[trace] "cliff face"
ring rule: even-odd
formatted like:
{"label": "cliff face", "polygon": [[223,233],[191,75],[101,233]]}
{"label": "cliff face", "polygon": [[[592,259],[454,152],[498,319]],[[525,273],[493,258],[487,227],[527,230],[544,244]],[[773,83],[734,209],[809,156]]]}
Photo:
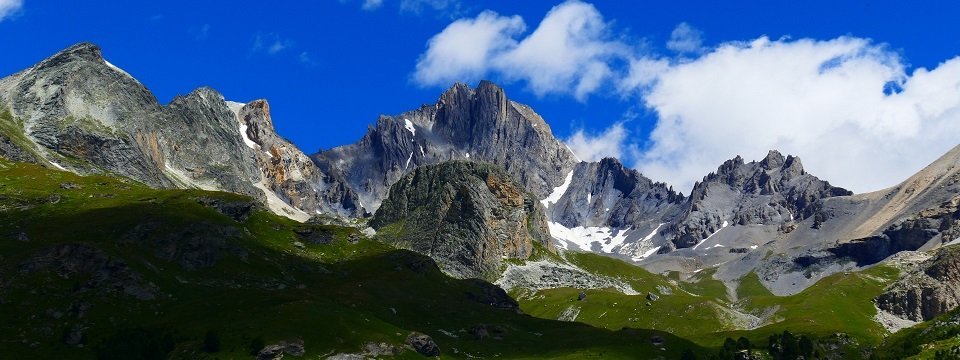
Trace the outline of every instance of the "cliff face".
{"label": "cliff face", "polygon": [[368,212],[376,210],[385,197],[392,184],[419,166],[451,160],[473,160],[495,164],[517,179],[524,189],[541,198],[563,182],[565,176],[578,162],[572,152],[555,138],[546,122],[529,107],[509,100],[501,87],[484,80],[474,89],[459,83],[442,94],[437,102],[396,116],[382,116],[357,143],[337,147],[312,156],[324,171],[342,173],[348,184],[359,196]]}
{"label": "cliff face", "polygon": [[384,237],[400,246],[432,257],[448,273],[459,278],[489,278],[497,276],[504,259],[526,259],[532,254],[534,242],[552,248],[542,206],[504,171],[493,165],[464,161],[452,161],[434,165],[421,167],[401,179],[391,187],[389,194],[369,223]]}
{"label": "cliff face", "polygon": [[960,248],[953,246],[940,249],[930,258],[904,274],[882,294],[875,299],[877,307],[902,318],[914,321],[926,321],[948,312],[960,306]]}

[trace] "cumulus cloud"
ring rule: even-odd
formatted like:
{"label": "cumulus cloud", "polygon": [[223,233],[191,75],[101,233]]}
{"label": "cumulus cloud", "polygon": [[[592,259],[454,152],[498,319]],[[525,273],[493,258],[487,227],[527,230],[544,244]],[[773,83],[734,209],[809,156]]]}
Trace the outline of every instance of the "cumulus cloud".
{"label": "cumulus cloud", "polygon": [[23,0],[0,0],[0,21],[12,16],[22,9],[23,4]]}
{"label": "cumulus cloud", "polygon": [[583,161],[597,161],[605,157],[611,157],[622,159],[632,155],[630,149],[634,145],[626,143],[629,133],[623,122],[618,122],[613,125],[602,132],[592,133],[584,129],[579,129],[571,136],[564,141],[579,159]]}
{"label": "cumulus cloud", "polygon": [[724,161],[737,155],[760,160],[771,148],[799,156],[810,173],[857,192],[878,190],[906,179],[960,142],[960,56],[931,68],[910,69],[888,45],[857,37],[826,39],[771,39],[764,37],[703,47],[701,32],[683,22],[674,29],[666,46],[672,55],[656,55],[611,37],[612,27],[592,5],[574,0],[555,6],[532,32],[526,33],[523,18],[484,12],[474,18],[457,20],[431,39],[417,64],[413,78],[418,84],[447,86],[457,80],[472,82],[486,76],[524,83],[535,95],[564,94],[581,100],[606,86],[651,112],[656,123],[651,134],[635,134],[628,140],[628,128],[623,121],[604,131],[579,130],[565,140],[584,161],[607,156],[619,157],[655,180],[668,182],[685,192]]}
{"label": "cumulus cloud", "polygon": [[457,20],[429,40],[427,50],[417,62],[414,80],[421,84],[446,85],[456,81],[468,81],[484,75],[493,58],[500,55],[504,50],[515,48],[517,43],[511,36],[524,30],[526,26],[519,16],[506,17],[491,11],[484,11],[475,18]]}
{"label": "cumulus cloud", "polygon": [[609,39],[608,25],[594,6],[575,0],[570,0],[554,7],[545,16],[536,29],[522,37],[525,28],[523,19],[518,16],[502,16],[487,10],[473,19],[457,20],[428,41],[426,52],[419,59],[413,79],[423,86],[438,85],[447,87],[452,80],[475,81],[484,76],[495,74],[508,81],[524,81],[533,92],[540,96],[556,93],[573,95],[582,101],[613,76],[611,64],[624,59],[630,52],[626,44]]}
{"label": "cumulus cloud", "polygon": [[931,70],[917,69],[910,74],[895,52],[865,39],[845,37],[824,41],[806,39],[773,41],[763,37],[750,42],[724,44],[697,59],[660,68],[655,76],[637,76],[647,81],[638,81],[643,103],[658,114],[657,124],[649,139],[650,145],[636,165],[652,177],[689,189],[694,182],[726,159],[738,154],[748,159],[760,159],[770,148],[801,156],[808,172],[858,192],[876,190],[902,181],[956,145],[960,138],[960,58],[954,58]]}

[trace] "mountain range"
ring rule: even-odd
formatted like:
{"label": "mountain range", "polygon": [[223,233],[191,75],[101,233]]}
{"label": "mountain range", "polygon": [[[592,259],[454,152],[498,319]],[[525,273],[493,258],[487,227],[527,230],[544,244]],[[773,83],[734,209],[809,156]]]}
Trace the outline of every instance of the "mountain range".
{"label": "mountain range", "polygon": [[[249,196],[260,207],[303,224],[334,223],[354,227],[387,244],[430,257],[447,277],[491,281],[518,297],[552,289],[614,289],[618,296],[644,296],[650,301],[686,290],[679,284],[714,281],[721,294],[709,301],[710,310],[731,318],[731,330],[746,330],[777,323],[779,305],[747,310],[740,301],[745,283],[774,297],[803,296],[824,281],[885,266],[900,268],[880,294],[870,297],[876,313],[904,326],[949,314],[960,302],[960,272],[955,271],[956,257],[949,249],[960,237],[960,146],[954,149],[912,177],[891,188],[857,195],[806,172],[800,158],[771,150],[757,162],[735,156],[697,182],[688,196],[609,157],[595,162],[582,161],[552,133],[548,123],[529,106],[510,100],[502,88],[486,80],[473,87],[458,82],[442,93],[437,101],[397,115],[381,115],[358,142],[307,155],[275,131],[268,101],[232,102],[212,88],[199,88],[164,105],[134,77],[108,62],[97,45],[81,42],[22,71],[0,79],[0,155],[7,160],[80,175],[117,177],[155,189],[220,191]],[[590,267],[575,253],[593,253],[622,260],[658,278],[656,290],[637,292],[638,283]],[[525,308],[498,292],[492,289],[499,307]],[[581,308],[570,304],[559,316],[577,320]],[[125,288],[145,296],[158,296],[143,284]],[[214,206],[223,214],[236,214],[236,207],[224,208],[219,200]],[[68,247],[57,251],[75,254],[93,251]],[[313,235],[300,228],[301,243]]]}

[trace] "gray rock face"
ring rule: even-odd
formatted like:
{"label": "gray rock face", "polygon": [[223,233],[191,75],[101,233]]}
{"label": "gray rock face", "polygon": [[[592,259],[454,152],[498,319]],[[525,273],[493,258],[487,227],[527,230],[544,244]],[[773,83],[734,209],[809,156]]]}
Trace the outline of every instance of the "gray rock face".
{"label": "gray rock face", "polygon": [[[132,178],[154,187],[198,188],[229,191],[254,196],[278,213],[302,219],[310,217],[306,213],[322,212],[342,216],[359,216],[362,212],[355,195],[340,180],[322,172],[301,152],[274,133],[266,103],[258,100],[247,107],[232,109],[220,94],[210,88],[200,88],[185,96],[178,96],[165,106],[159,104],[150,91],[128,74],[103,59],[99,46],[81,42],[25,70],[0,80],[0,104],[4,113],[0,120],[7,123],[3,128],[15,131],[0,131],[0,156],[20,161],[30,161],[83,174],[109,172]],[[241,134],[240,128],[246,128],[248,134]]]}
{"label": "gray rock face", "polygon": [[245,136],[253,143],[247,146],[254,146],[258,168],[262,170],[265,187],[277,195],[283,202],[303,211],[343,217],[357,217],[363,215],[364,211],[357,196],[345,183],[332,174],[322,172],[312,160],[291,143],[277,134],[274,129],[268,103],[264,100],[256,100],[245,105],[236,112]]}
{"label": "gray rock face", "polygon": [[684,201],[683,195],[677,193],[670,187],[663,183],[655,183],[635,170],[624,167],[617,159],[605,158],[598,162],[582,162],[577,165],[569,176],[570,182],[566,190],[555,203],[550,203],[547,213],[550,220],[570,228],[580,226],[625,228],[652,221],[667,222],[679,215],[680,206]]}
{"label": "gray rock face", "polygon": [[449,274],[462,278],[491,278],[497,275],[503,259],[525,259],[532,255],[534,242],[550,246],[549,235],[542,207],[534,197],[525,191],[505,172],[497,166],[469,161],[451,161],[435,165],[420,167],[394,184],[387,198],[369,223],[378,233],[401,246],[431,257]]}
{"label": "gray rock face", "polygon": [[805,172],[799,158],[791,156],[783,157],[779,152],[771,150],[763,161],[746,163],[739,156],[722,164],[715,173],[711,173],[695,185],[680,221],[670,226],[669,231],[674,234],[669,238],[677,248],[691,247],[727,225],[772,224],[784,224],[805,219],[813,215],[819,200],[830,197],[852,195],[850,191],[836,187]]}
{"label": "gray rock face", "polygon": [[899,280],[889,287],[875,299],[876,306],[899,317],[914,321],[927,321],[955,309],[960,303],[960,248],[954,246],[941,249],[931,258],[923,262],[915,269],[901,276]]}
{"label": "gray rock face", "polygon": [[386,196],[391,185],[417,167],[449,160],[466,159],[496,164],[515,177],[524,188],[539,198],[544,197],[563,182],[565,176],[578,161],[570,150],[554,138],[547,124],[530,107],[509,100],[501,88],[484,80],[475,90],[458,83],[444,93],[435,105],[425,105],[416,110],[393,116],[381,116],[359,142],[320,152],[312,156],[324,171],[342,174],[348,184],[359,196],[367,210],[375,211]]}

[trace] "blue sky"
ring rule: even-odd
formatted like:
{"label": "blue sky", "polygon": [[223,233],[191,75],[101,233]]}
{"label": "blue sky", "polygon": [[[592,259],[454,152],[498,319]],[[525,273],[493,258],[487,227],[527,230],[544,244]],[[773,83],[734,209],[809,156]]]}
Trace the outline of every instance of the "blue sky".
{"label": "blue sky", "polygon": [[[955,93],[954,71],[940,66],[960,54],[960,27],[954,26],[960,7],[954,2],[905,3],[890,1],[765,1],[756,3],[707,1],[562,1],[340,0],[290,2],[176,1],[159,2],[0,0],[0,37],[6,50],[0,62],[0,77],[16,72],[74,43],[89,40],[102,46],[105,57],[140,80],[164,103],[199,86],[213,86],[231,100],[269,99],[277,131],[309,153],[358,140],[380,113],[395,114],[435,100],[454,78],[473,84],[485,77],[503,85],[512,99],[529,104],[545,118],[559,137],[568,140],[584,158],[615,155],[654,178],[685,187],[724,160],[738,154],[757,160],[773,147],[802,156],[809,171],[860,192],[894,184],[960,142]],[[567,51],[584,55],[568,59],[575,70],[542,71],[541,47],[524,45],[546,17],[566,25],[586,20],[589,29],[558,35],[543,26],[543,36],[578,43]],[[460,53],[476,47],[469,41],[485,31],[499,42],[485,54],[466,59]],[[434,37],[457,24],[471,25],[449,37],[453,53],[443,53]],[[906,92],[917,68],[929,69],[943,84],[919,80]],[[769,77],[802,68],[820,62],[819,70],[806,77]],[[854,138],[843,146],[818,143],[839,132]],[[904,115],[905,109],[929,107],[933,94],[943,95],[934,110]],[[827,132],[793,136],[806,127],[830,128]],[[789,68],[775,68],[806,56],[812,59]],[[757,132],[724,132],[737,127],[765,129]],[[710,133],[698,133],[704,123],[719,126]],[[738,77],[714,75],[739,68]],[[929,130],[940,133],[933,141],[921,135]],[[782,124],[767,130],[764,119]],[[606,69],[596,73],[583,73],[582,68]],[[436,49],[436,62],[424,60]],[[861,174],[876,170],[875,180]],[[605,74],[590,82],[590,74]],[[842,72],[828,75],[833,66]],[[693,97],[701,89],[708,95]]]}

